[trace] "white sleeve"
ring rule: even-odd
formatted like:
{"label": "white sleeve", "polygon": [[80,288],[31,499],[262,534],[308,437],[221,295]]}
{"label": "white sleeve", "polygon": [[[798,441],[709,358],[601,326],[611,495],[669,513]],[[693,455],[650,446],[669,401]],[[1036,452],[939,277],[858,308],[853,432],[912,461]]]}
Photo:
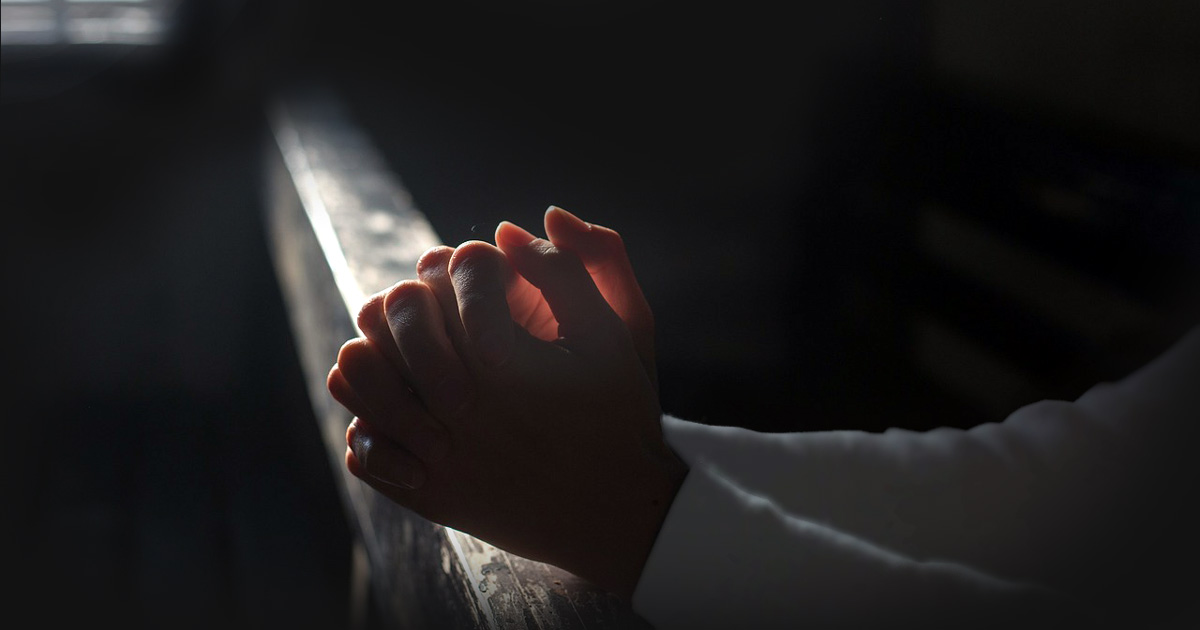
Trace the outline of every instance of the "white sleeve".
{"label": "white sleeve", "polygon": [[856,622],[879,618],[895,623],[999,620],[1004,612],[1024,619],[1109,614],[1114,596],[1135,607],[1130,581],[1158,585],[1168,557],[1194,558],[1195,544],[1176,549],[1185,516],[1196,468],[1187,454],[1200,414],[1200,327],[1161,358],[1115,385],[1098,386],[1073,403],[1049,401],[1022,408],[1004,421],[966,430],[890,431],[880,434],[853,431],[771,434],[691,423],[667,416],[662,423],[667,440],[691,468],[662,527],[634,595],[634,608],[658,628],[736,627],[751,618],[756,628],[811,620]]}

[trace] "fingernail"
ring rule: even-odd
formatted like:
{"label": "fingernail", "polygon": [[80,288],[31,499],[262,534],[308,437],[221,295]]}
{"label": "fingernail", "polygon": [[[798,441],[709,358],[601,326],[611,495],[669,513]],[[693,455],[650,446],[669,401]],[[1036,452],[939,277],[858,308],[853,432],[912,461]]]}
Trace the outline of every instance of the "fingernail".
{"label": "fingernail", "polygon": [[370,448],[370,439],[363,431],[355,431],[350,438],[350,446],[361,465],[366,470],[368,461],[368,455]]}
{"label": "fingernail", "polygon": [[422,425],[414,429],[410,439],[409,447],[415,456],[428,463],[435,463],[441,461],[448,455],[449,449],[448,439],[440,429],[426,425]]}
{"label": "fingernail", "polygon": [[398,464],[383,477],[376,475],[376,478],[386,483],[410,489],[416,489],[423,485],[426,478],[425,472],[423,466],[416,462],[411,462],[406,464]]}
{"label": "fingernail", "polygon": [[535,236],[519,226],[507,221],[502,221],[498,226],[496,235],[498,240],[504,240],[506,244],[512,247],[521,247],[526,245],[535,239]]}
{"label": "fingernail", "polygon": [[547,210],[547,214],[554,213],[562,215],[573,228],[578,231],[586,231],[591,229],[591,225],[570,212],[557,206],[552,205]]}
{"label": "fingernail", "polygon": [[[424,483],[426,476],[423,466],[418,462],[414,461],[404,462],[389,462],[387,457],[376,462],[368,458],[371,448],[372,438],[363,431],[356,431],[351,441],[351,447],[362,469],[373,478],[390,485],[412,489],[416,489]],[[386,470],[377,470],[382,465]]]}
{"label": "fingernail", "polygon": [[513,342],[511,336],[496,330],[490,330],[483,333],[476,343],[477,350],[482,360],[491,367],[499,367],[507,361],[511,353]]}

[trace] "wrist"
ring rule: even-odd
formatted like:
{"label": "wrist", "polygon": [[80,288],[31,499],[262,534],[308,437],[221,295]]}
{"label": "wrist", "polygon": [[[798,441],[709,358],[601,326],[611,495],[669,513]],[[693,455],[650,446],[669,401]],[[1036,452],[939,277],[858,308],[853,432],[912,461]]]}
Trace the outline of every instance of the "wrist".
{"label": "wrist", "polygon": [[579,574],[605,589],[627,600],[631,598],[663,524],[672,504],[688,473],[688,466],[664,444],[661,452],[648,454],[649,466],[640,474],[627,496],[629,500],[608,519],[610,524],[601,536],[608,544],[597,545],[592,563]]}

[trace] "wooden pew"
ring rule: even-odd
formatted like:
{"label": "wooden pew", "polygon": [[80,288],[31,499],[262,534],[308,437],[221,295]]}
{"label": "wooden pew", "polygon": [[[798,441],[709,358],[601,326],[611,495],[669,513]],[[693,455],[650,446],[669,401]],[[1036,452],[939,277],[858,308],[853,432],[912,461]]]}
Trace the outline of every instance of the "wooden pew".
{"label": "wooden pew", "polygon": [[272,135],[268,152],[266,220],[272,254],[316,418],[356,542],[352,583],[352,622],[356,627],[445,628],[508,628],[573,629],[649,627],[618,598],[561,569],[507,553],[466,534],[435,524],[389,501],[344,469],[345,432],[352,416],[329,396],[324,383],[341,344],[358,334],[354,318],[365,297],[415,274],[415,262],[425,250],[441,242],[403,187],[333,95],[315,90],[279,100],[270,112]]}

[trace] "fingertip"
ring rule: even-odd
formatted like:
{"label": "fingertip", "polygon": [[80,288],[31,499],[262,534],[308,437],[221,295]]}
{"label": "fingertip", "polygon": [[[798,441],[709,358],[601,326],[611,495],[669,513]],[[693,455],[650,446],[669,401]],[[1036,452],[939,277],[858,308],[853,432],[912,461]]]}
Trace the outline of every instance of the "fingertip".
{"label": "fingertip", "polygon": [[356,477],[362,477],[362,470],[361,463],[358,459],[352,448],[348,445],[344,457],[345,465],[349,473]]}
{"label": "fingertip", "polygon": [[526,246],[536,238],[533,234],[517,225],[507,221],[502,221],[498,226],[495,235],[497,246],[506,251],[520,248]]}
{"label": "fingertip", "polygon": [[376,293],[368,297],[359,310],[356,319],[356,323],[360,331],[367,333],[372,332],[383,320],[383,307],[384,297],[388,291],[384,290]]}
{"label": "fingertip", "polygon": [[335,364],[330,370],[327,375],[326,384],[327,391],[332,395],[334,399],[345,406],[345,400],[349,399],[351,395],[351,390],[339,366]]}
{"label": "fingertip", "polygon": [[370,350],[370,343],[365,337],[355,337],[343,343],[338,352],[335,366],[339,367],[348,362],[352,363],[363,359]]}
{"label": "fingertip", "polygon": [[553,207],[547,212],[546,223],[546,231],[552,243],[557,247],[573,250],[580,255],[589,270],[606,267],[615,262],[619,262],[626,257],[626,251],[622,237],[615,230],[599,225],[585,222],[562,208]]}
{"label": "fingertip", "polygon": [[[559,231],[564,228],[574,232],[586,232],[591,230],[592,225],[584,221],[572,213],[558,206],[551,205],[547,210],[545,214],[545,222],[548,234],[552,231]],[[552,238],[554,234],[550,234]]]}
{"label": "fingertip", "polygon": [[327,389],[332,391],[335,387],[335,383],[340,383],[344,378],[341,374],[339,366],[335,363],[327,373],[326,384]]}

